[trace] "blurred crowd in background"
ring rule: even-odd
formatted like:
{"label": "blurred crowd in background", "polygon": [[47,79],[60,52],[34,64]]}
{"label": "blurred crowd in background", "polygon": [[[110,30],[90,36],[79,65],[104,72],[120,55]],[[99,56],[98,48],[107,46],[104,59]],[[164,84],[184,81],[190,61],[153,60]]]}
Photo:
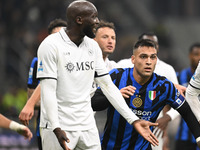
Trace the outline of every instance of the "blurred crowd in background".
{"label": "blurred crowd in background", "polygon": [[[189,66],[188,56],[188,49],[191,44],[200,40],[200,32],[199,28],[200,24],[200,1],[198,0],[144,0],[140,1],[136,0],[91,0],[97,8],[99,13],[99,18],[109,21],[114,23],[116,27],[117,39],[116,49],[114,54],[110,55],[111,60],[119,61],[120,59],[127,58],[131,55],[133,45],[141,33],[151,31],[155,32],[158,37],[160,47],[159,58],[172,65],[175,69],[177,71]],[[16,118],[26,102],[27,98],[27,94],[26,91],[29,68],[32,58],[36,55],[39,44],[48,34],[47,29],[49,22],[56,18],[65,19],[65,9],[72,0],[44,0],[40,1],[32,0],[0,0],[0,67],[1,71],[0,76],[0,113]]]}

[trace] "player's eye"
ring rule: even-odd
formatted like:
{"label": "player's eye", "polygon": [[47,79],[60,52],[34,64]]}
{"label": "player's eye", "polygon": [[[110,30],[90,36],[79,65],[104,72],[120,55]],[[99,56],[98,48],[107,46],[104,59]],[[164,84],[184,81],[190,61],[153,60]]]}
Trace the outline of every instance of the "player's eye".
{"label": "player's eye", "polygon": [[153,55],[152,54],[151,59],[156,59],[157,57],[157,55]]}
{"label": "player's eye", "polygon": [[140,55],[140,58],[143,59],[147,58],[147,55]]}

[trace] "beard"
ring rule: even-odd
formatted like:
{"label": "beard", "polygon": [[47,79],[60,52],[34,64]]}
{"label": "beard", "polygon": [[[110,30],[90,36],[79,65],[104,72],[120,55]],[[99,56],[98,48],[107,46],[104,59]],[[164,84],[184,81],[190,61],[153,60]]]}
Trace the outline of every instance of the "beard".
{"label": "beard", "polygon": [[85,35],[89,37],[90,38],[95,38],[95,33],[94,35],[93,28],[90,26],[86,26],[88,27],[85,27],[83,31]]}

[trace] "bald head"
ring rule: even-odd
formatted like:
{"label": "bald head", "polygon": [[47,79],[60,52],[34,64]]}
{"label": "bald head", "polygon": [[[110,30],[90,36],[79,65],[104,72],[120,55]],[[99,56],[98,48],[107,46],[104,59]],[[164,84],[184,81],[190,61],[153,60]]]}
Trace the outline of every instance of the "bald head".
{"label": "bald head", "polygon": [[71,22],[75,22],[77,17],[80,16],[85,16],[97,11],[96,7],[90,2],[85,0],[77,0],[73,2],[68,6],[68,7],[66,11],[67,21],[69,25]]}

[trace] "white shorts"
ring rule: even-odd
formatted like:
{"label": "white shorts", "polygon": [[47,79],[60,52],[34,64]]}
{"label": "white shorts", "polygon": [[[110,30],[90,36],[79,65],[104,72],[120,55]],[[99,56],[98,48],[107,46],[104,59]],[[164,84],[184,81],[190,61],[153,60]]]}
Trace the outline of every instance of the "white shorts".
{"label": "white shorts", "polygon": [[[67,136],[70,141],[68,144],[66,141],[67,146],[72,150],[101,150],[101,148],[99,136],[97,128],[96,127],[89,130],[77,131],[65,131]],[[52,130],[45,128],[41,128],[42,146],[43,149],[46,150],[63,150],[58,141],[56,136],[55,135]]]}

